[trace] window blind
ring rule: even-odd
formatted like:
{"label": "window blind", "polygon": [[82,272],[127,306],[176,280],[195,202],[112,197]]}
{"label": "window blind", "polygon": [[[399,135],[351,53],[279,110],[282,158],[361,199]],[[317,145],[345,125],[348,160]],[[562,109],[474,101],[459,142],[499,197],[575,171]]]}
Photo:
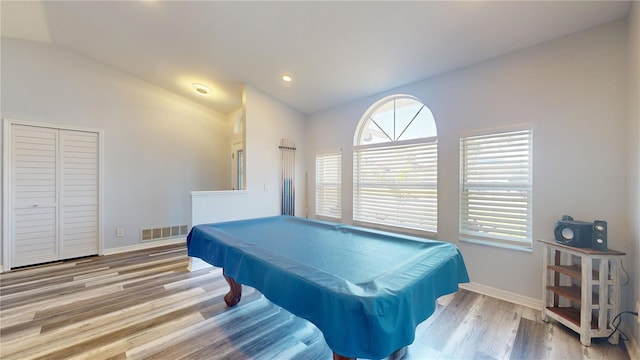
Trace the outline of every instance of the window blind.
{"label": "window blind", "polygon": [[504,247],[531,248],[532,228],[532,131],[530,129],[461,138],[460,143],[461,164],[460,215],[459,227],[461,240],[485,243]]}
{"label": "window blind", "polygon": [[382,147],[354,148],[354,187],[353,212],[354,220],[386,227],[397,227],[435,233],[437,232],[437,140],[425,143],[398,145],[386,145]]}
{"label": "window blind", "polygon": [[316,215],[337,219],[341,219],[342,215],[341,206],[342,197],[341,188],[341,152],[319,154],[316,156],[316,200],[315,211]]}

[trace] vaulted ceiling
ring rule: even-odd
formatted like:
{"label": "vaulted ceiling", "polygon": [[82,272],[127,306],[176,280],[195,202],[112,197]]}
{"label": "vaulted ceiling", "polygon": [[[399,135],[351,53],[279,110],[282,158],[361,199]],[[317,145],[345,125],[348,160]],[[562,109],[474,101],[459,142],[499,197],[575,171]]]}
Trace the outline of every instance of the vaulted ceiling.
{"label": "vaulted ceiling", "polygon": [[[304,113],[311,113],[478,62],[626,16],[630,7],[630,1],[543,1],[345,2],[267,2],[157,1],[61,1],[31,2],[3,0],[0,4],[3,36],[51,43],[77,53],[225,113],[238,109],[241,105],[242,83],[248,83]],[[201,96],[192,89],[193,82],[208,85],[213,91],[210,96]],[[281,78],[282,73],[292,75],[293,81],[286,83]]]}

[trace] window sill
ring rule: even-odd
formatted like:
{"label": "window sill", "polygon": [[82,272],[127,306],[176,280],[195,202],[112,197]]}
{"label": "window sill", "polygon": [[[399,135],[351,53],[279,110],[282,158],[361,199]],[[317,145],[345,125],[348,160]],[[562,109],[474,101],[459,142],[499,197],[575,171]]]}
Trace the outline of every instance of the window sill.
{"label": "window sill", "polygon": [[481,245],[500,248],[519,251],[532,253],[534,248],[530,247],[522,246],[509,244],[499,243],[490,241],[464,238],[460,238],[460,243],[468,243]]}
{"label": "window sill", "polygon": [[353,224],[356,226],[359,226],[372,229],[391,232],[406,235],[418,237],[423,238],[427,240],[437,240],[437,233],[408,228],[396,227],[392,226],[366,222],[353,220]]}

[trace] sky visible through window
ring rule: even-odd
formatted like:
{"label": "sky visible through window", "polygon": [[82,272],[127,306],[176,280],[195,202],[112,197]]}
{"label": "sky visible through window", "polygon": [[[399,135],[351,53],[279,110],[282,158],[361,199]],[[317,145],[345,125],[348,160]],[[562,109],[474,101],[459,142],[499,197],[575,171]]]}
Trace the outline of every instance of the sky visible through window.
{"label": "sky visible through window", "polygon": [[382,104],[368,119],[361,133],[359,145],[363,145],[408,140],[436,136],[437,134],[435,121],[431,112],[428,108],[418,101],[411,98],[398,98]]}

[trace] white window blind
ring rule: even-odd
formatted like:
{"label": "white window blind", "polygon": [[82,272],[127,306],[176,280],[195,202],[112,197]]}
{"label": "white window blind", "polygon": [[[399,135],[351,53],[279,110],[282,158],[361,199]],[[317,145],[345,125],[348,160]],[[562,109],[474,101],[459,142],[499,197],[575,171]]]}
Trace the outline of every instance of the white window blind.
{"label": "white window blind", "polygon": [[342,197],[341,188],[341,152],[333,152],[316,155],[316,200],[315,211],[316,215],[336,219],[341,219],[342,215],[341,206]]}
{"label": "white window blind", "polygon": [[532,249],[532,129],[461,138],[460,143],[461,164],[460,215],[459,227],[461,240],[484,243],[503,247]]}
{"label": "white window blind", "polygon": [[353,216],[356,221],[388,227],[397,227],[435,233],[437,232],[437,140],[432,138],[419,142],[384,144],[384,146],[359,148],[354,149],[354,183]]}

